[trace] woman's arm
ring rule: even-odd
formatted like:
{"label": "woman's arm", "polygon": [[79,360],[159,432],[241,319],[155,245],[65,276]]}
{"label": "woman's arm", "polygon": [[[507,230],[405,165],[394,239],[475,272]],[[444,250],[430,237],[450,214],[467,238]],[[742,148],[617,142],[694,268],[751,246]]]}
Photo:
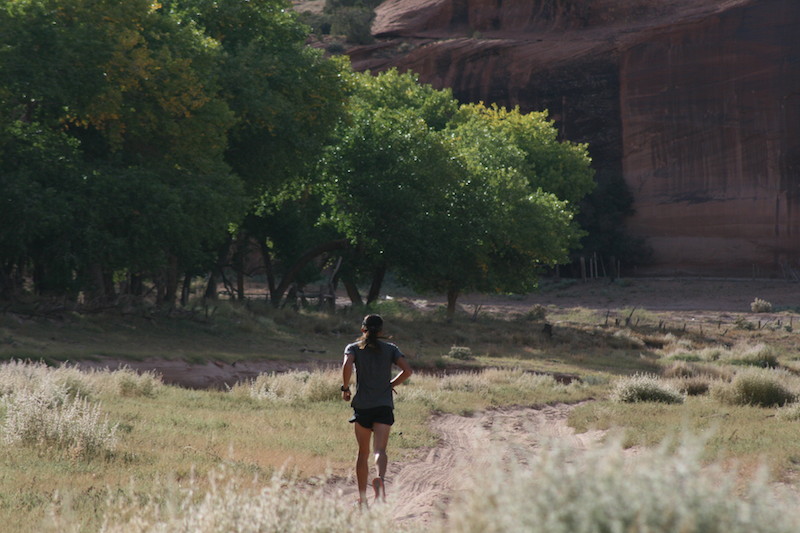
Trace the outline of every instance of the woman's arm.
{"label": "woman's arm", "polygon": [[413,373],[413,371],[405,357],[399,357],[395,363],[402,371],[389,382],[393,388],[401,384],[409,378]]}
{"label": "woman's arm", "polygon": [[347,386],[348,390],[342,391],[342,399],[348,402],[351,398],[351,392],[349,388],[352,375],[355,356],[351,353],[345,353],[342,368],[342,377],[343,389]]}

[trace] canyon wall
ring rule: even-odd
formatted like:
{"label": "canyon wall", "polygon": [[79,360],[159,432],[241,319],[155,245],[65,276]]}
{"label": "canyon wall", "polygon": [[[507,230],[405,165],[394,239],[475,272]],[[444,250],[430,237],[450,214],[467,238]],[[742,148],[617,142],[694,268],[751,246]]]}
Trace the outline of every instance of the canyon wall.
{"label": "canyon wall", "polygon": [[528,110],[548,109],[564,139],[589,143],[598,181],[624,178],[632,191],[636,213],[628,221],[628,232],[646,238],[654,253],[652,263],[638,272],[656,274],[743,275],[791,275],[800,268],[800,36],[794,34],[800,26],[800,0],[388,0],[378,7],[373,30],[377,43],[349,51],[355,68],[379,71],[393,67],[417,72],[423,82],[452,89],[459,100],[495,102]]}

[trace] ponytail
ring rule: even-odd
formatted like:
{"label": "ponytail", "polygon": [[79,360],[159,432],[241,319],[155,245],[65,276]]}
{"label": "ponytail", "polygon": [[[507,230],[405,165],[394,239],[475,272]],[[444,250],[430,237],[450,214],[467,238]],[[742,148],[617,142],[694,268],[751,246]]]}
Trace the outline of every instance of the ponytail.
{"label": "ponytail", "polygon": [[382,318],[378,315],[367,315],[362,322],[362,334],[357,341],[360,349],[372,348],[376,350],[379,346],[378,342],[382,330],[383,322]]}

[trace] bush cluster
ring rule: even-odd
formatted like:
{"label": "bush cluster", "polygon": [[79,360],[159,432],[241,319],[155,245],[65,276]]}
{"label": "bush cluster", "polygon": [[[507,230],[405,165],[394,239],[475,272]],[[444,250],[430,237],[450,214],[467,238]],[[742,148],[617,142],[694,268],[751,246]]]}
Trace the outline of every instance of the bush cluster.
{"label": "bush cluster", "polygon": [[684,397],[675,387],[653,375],[647,374],[635,374],[637,375],[623,378],[617,381],[611,395],[613,401],[624,403],[645,402],[657,402],[671,404],[678,404],[684,402]]}
{"label": "bush cluster", "polygon": [[752,312],[757,313],[767,313],[772,312],[772,304],[765,300],[759,298],[755,298],[753,302],[751,302],[750,307]]}
{"label": "bush cluster", "polygon": [[46,387],[24,388],[1,399],[7,415],[2,425],[2,438],[4,443],[11,446],[19,444],[66,452],[71,457],[90,458],[115,449],[117,442],[117,425],[110,425],[107,416],[102,414],[99,404],[94,404],[85,398],[70,395],[66,386],[53,385]]}
{"label": "bush cluster", "polygon": [[782,498],[764,479],[748,480],[748,491],[739,491],[735,472],[725,472],[722,466],[705,466],[701,458],[703,446],[686,442],[672,454],[664,447],[630,456],[617,444],[586,452],[571,450],[563,446],[542,450],[540,454],[526,459],[527,468],[516,468],[501,464],[477,470],[472,483],[447,509],[447,519],[439,531],[457,531],[465,533],[495,533],[515,531],[534,533],[662,532],[707,533],[787,533],[800,530],[800,512],[791,497]]}
{"label": "bush cluster", "polygon": [[450,349],[447,355],[452,358],[460,360],[470,360],[474,359],[474,357],[471,348],[463,346],[457,346],[453,345]]}
{"label": "bush cluster", "polygon": [[335,400],[339,398],[341,393],[337,384],[340,383],[340,376],[337,372],[317,370],[312,372],[306,371],[297,371],[282,373],[263,373],[249,382],[235,385],[230,392],[237,394],[244,394],[258,400],[287,403],[306,402],[319,402]]}
{"label": "bush cluster", "polygon": [[712,388],[712,395],[722,402],[734,405],[750,405],[764,407],[782,406],[794,402],[798,396],[783,383],[789,380],[787,373],[783,371],[751,368],[736,374],[732,381],[726,384],[719,384]]}

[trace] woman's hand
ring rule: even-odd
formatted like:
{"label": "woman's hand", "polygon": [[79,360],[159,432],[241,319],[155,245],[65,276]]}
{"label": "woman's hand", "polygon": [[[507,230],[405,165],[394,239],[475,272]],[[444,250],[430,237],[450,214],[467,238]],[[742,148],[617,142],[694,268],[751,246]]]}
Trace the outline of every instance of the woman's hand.
{"label": "woman's hand", "polygon": [[351,391],[349,390],[345,390],[347,391],[342,391],[342,400],[345,401],[350,401],[351,397]]}

